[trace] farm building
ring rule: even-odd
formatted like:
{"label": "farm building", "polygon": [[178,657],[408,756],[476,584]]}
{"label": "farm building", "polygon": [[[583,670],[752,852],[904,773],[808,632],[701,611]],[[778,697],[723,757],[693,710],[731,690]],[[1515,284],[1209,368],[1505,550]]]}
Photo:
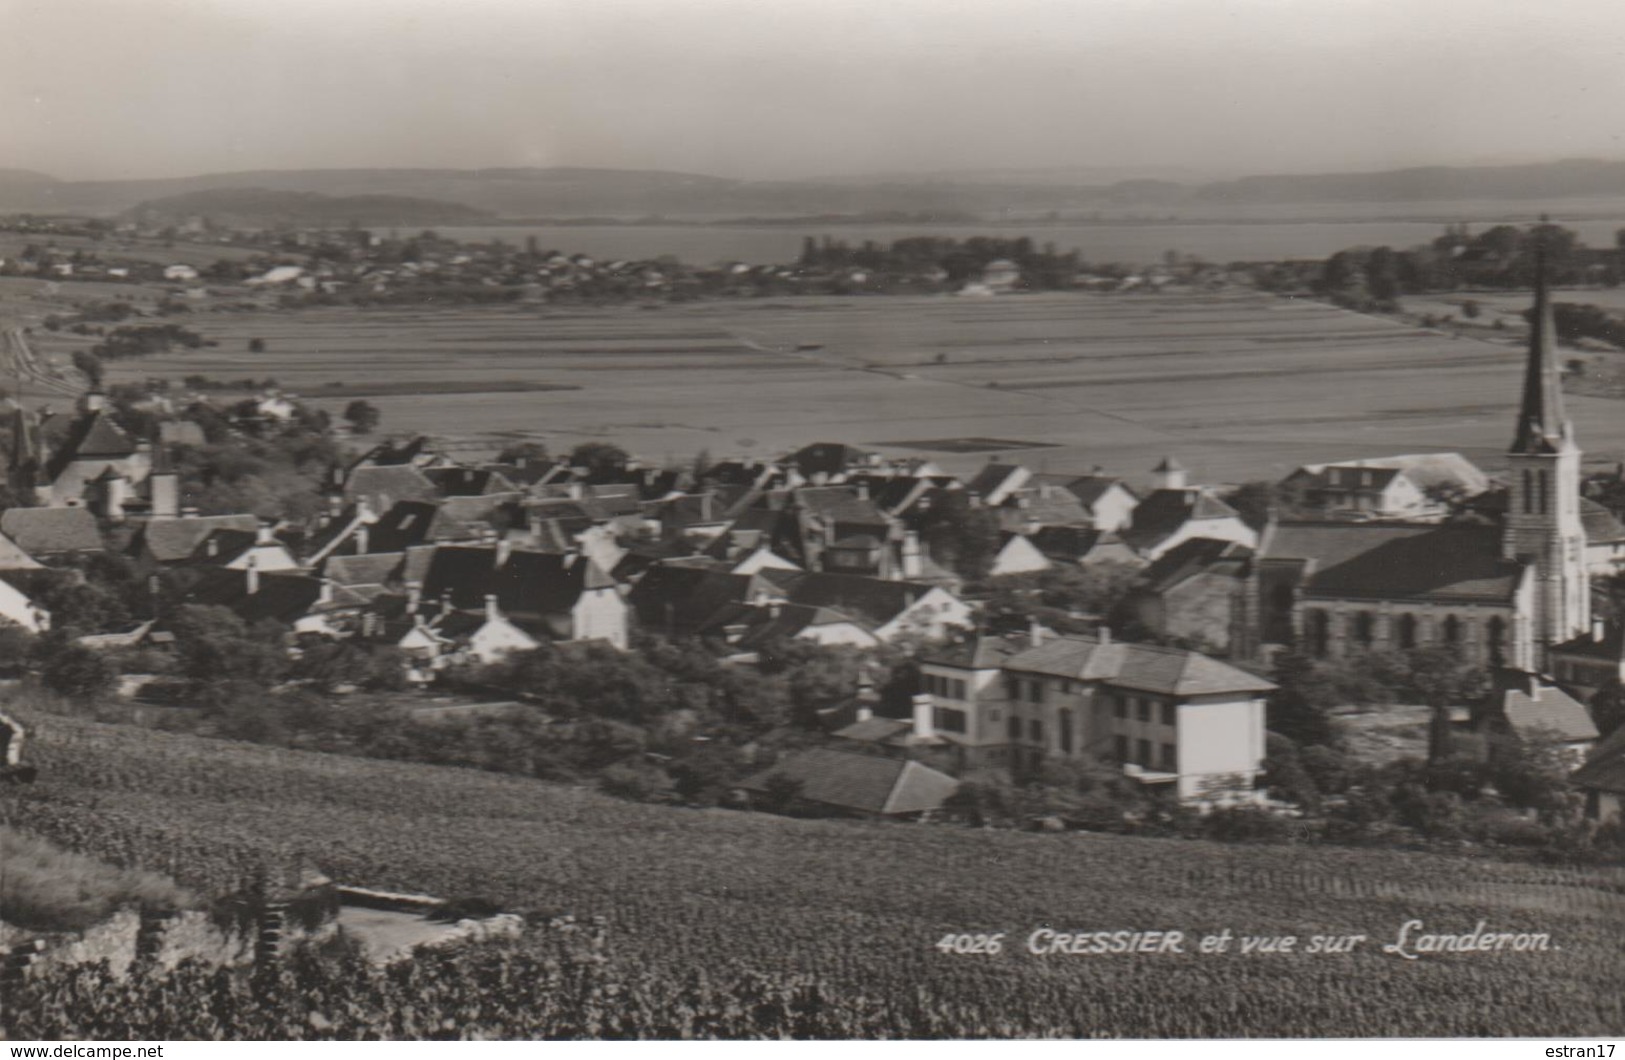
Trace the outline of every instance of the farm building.
{"label": "farm building", "polygon": [[782,798],[788,808],[799,806],[860,816],[895,817],[916,817],[938,810],[960,785],[956,779],[920,763],[906,759],[815,749],[791,755],[768,769],[747,778],[740,786],[759,804]]}

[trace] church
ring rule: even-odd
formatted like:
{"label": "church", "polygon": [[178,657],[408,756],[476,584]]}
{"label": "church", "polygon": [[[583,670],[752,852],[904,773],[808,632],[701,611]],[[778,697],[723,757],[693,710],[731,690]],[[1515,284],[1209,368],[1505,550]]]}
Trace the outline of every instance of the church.
{"label": "church", "polygon": [[1238,592],[1238,636],[1232,650],[1241,657],[1261,660],[1289,645],[1316,657],[1337,657],[1365,651],[1447,646],[1471,663],[1550,674],[1552,648],[1590,634],[1590,591],[1581,503],[1581,451],[1564,407],[1557,361],[1556,328],[1543,276],[1538,280],[1521,401],[1507,463],[1508,505],[1499,525],[1399,522],[1272,521],[1264,530]]}

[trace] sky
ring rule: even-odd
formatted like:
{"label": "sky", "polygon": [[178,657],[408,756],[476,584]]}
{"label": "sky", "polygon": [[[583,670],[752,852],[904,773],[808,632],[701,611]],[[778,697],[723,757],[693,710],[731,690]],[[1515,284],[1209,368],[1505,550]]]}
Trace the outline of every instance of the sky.
{"label": "sky", "polygon": [[589,166],[686,171],[753,179],[789,179],[851,173],[1084,167],[1184,171],[1199,177],[1385,169],[1411,165],[1531,162],[1570,157],[1625,158],[1625,2],[1617,0],[737,0],[0,0],[0,164],[77,180],[175,176],[259,168]]}

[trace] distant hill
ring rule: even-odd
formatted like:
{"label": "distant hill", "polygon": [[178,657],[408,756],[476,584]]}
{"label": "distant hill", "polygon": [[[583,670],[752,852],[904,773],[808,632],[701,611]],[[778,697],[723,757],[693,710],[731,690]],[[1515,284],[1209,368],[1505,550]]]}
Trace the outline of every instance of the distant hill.
{"label": "distant hill", "polygon": [[[589,168],[369,169],[257,171],[154,180],[71,182],[21,170],[0,170],[0,210],[110,215],[148,204],[199,212],[195,205],[172,203],[177,197],[228,190],[253,192],[262,202],[240,204],[242,218],[271,216],[347,220],[356,214],[402,218],[368,223],[445,223],[488,215],[507,219],[642,218],[704,219],[912,213],[970,214],[982,217],[1152,209],[1158,212],[1211,217],[1263,204],[1311,205],[1472,201],[1558,201],[1582,197],[1625,197],[1625,161],[1575,159],[1543,164],[1418,168],[1366,173],[1255,176],[1203,183],[1166,171],[1103,167],[1041,170],[999,169],[841,176],[795,181],[748,181],[681,172]],[[350,200],[344,205],[266,196],[295,193]]]}
{"label": "distant hill", "polygon": [[1625,195],[1625,161],[1575,159],[1549,163],[1500,166],[1414,168],[1370,173],[1258,176],[1204,185],[1195,191],[1195,199],[1208,202],[1239,203],[1292,203],[1408,202],[1480,199],[1519,200]]}
{"label": "distant hill", "polygon": [[170,196],[141,203],[126,213],[130,218],[154,224],[177,224],[194,217],[204,217],[227,226],[253,228],[283,225],[335,226],[353,223],[363,227],[470,223],[490,219],[490,213],[457,203],[398,195],[374,194],[335,196],[303,191],[282,191],[263,188],[216,188]]}

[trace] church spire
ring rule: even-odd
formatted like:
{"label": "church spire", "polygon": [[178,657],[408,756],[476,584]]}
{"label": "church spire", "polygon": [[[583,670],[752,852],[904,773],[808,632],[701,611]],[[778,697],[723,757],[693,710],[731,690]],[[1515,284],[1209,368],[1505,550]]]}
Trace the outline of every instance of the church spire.
{"label": "church spire", "polygon": [[1544,246],[1536,242],[1535,304],[1533,308],[1522,400],[1512,452],[1529,454],[1555,451],[1571,440],[1572,432],[1563,407],[1560,378],[1556,361],[1557,340],[1554,318],[1547,287]]}

